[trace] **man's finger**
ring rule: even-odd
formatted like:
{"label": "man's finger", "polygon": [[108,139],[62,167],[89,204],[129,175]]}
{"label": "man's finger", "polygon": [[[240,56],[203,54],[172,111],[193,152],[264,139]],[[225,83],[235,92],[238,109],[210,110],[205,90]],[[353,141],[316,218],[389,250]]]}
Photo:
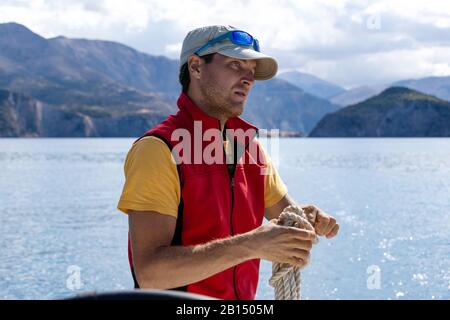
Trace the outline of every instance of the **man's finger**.
{"label": "man's finger", "polygon": [[315,240],[316,238],[316,233],[313,231],[308,230],[304,229],[301,229],[293,227],[284,227],[289,229],[293,233],[291,234],[301,240]]}
{"label": "man's finger", "polygon": [[326,236],[327,238],[331,238],[337,235],[337,234],[339,230],[339,224],[335,224],[333,228]]}
{"label": "man's finger", "polygon": [[334,217],[330,216],[329,219],[329,221],[325,231],[324,232],[325,235],[327,235],[332,231],[336,224],[336,219]]}
{"label": "man's finger", "polygon": [[324,235],[326,230],[327,230],[327,227],[330,220],[328,217],[324,216],[318,216],[318,219],[316,223],[315,229],[317,234],[320,235]]}

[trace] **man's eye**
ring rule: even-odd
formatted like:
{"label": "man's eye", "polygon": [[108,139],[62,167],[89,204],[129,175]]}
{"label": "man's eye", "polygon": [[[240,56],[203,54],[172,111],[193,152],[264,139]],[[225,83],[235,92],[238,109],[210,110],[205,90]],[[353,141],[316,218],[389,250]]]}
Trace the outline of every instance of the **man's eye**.
{"label": "man's eye", "polygon": [[232,63],[231,66],[235,68],[239,68],[240,67],[239,63],[235,62],[236,63]]}

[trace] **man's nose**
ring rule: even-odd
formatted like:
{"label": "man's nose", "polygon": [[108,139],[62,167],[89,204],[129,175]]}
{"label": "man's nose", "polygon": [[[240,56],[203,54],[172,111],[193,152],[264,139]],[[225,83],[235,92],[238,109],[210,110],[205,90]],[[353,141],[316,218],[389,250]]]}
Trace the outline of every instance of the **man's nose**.
{"label": "man's nose", "polygon": [[247,70],[241,80],[244,83],[250,86],[254,83],[255,80],[254,76],[253,71],[249,70],[248,71]]}

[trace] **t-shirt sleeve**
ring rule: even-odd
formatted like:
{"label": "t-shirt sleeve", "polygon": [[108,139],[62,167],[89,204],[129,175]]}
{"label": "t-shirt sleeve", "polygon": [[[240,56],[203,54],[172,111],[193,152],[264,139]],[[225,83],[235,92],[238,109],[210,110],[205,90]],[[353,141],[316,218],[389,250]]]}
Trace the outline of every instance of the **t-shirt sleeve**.
{"label": "t-shirt sleeve", "polygon": [[264,201],[264,207],[268,208],[274,205],[282,199],[288,192],[287,188],[283,181],[279,175],[268,153],[264,149],[261,145],[267,167],[265,173],[265,178]]}
{"label": "t-shirt sleeve", "polygon": [[180,183],[176,164],[168,147],[163,141],[155,137],[151,136],[140,140],[132,146],[127,155],[124,167],[125,181],[122,193],[117,208],[124,213],[129,213],[130,210],[137,211],[155,211],[159,213],[177,217],[180,200]]}

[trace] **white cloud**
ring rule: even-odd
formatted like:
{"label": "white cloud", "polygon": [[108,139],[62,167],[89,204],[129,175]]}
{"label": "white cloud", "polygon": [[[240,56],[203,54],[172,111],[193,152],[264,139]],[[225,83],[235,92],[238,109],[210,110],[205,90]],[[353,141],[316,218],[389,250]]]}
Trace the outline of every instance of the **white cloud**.
{"label": "white cloud", "polygon": [[300,71],[315,74],[336,83],[342,83],[347,87],[354,87],[367,83],[367,79],[371,79],[370,84],[388,84],[403,79],[427,77],[428,76],[445,76],[450,75],[450,62],[448,57],[450,57],[450,48],[433,47],[410,50],[405,50],[401,49],[393,51],[362,55],[353,56],[342,59],[337,63],[331,60],[310,60],[306,61]]}
{"label": "white cloud", "polygon": [[169,44],[167,45],[164,51],[170,55],[174,54],[178,55],[180,52],[182,48],[182,42],[177,42],[179,43]]}
{"label": "white cloud", "polygon": [[333,1],[260,0],[234,1],[191,0],[181,1],[159,0],[101,0],[97,1],[81,0],[75,2],[67,0],[3,0],[0,4],[0,22],[14,21],[25,25],[35,32],[47,37],[62,35],[69,37],[112,40],[121,42],[148,53],[178,58],[182,40],[188,31],[200,26],[216,24],[230,24],[248,31],[260,40],[262,50],[277,57],[281,68],[295,68],[310,72],[318,76],[345,86],[376,83],[411,77],[449,74],[450,55],[447,55],[450,44],[450,3],[438,0],[356,1],[345,0]]}

